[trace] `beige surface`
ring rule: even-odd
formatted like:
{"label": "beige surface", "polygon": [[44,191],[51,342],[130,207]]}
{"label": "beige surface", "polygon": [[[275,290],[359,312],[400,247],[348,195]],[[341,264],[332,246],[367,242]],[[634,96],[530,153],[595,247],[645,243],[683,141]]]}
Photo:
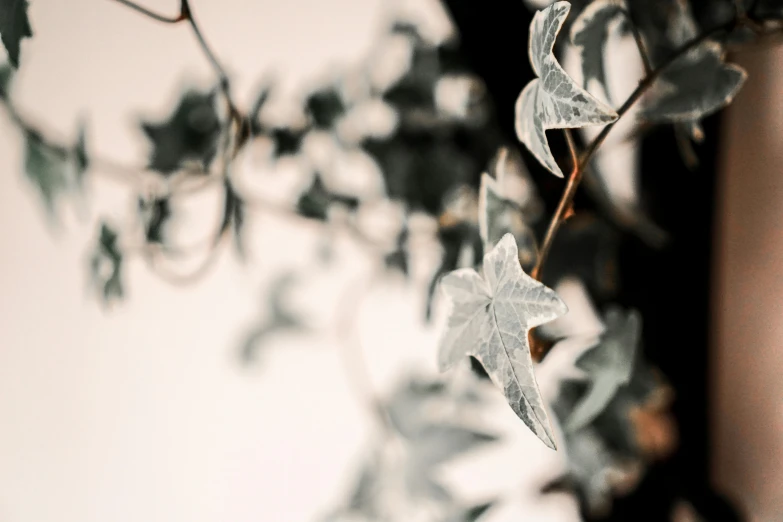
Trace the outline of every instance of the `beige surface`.
{"label": "beige surface", "polygon": [[751,76],[730,110],[724,137],[726,162],[722,173],[716,234],[718,263],[715,285],[717,295],[714,311],[717,326],[715,344],[717,361],[713,387],[718,401],[712,415],[716,444],[715,453],[716,479],[722,489],[744,503],[753,515],[753,520],[775,522],[783,520],[783,357],[783,96],[783,48],[744,54],[738,59]]}

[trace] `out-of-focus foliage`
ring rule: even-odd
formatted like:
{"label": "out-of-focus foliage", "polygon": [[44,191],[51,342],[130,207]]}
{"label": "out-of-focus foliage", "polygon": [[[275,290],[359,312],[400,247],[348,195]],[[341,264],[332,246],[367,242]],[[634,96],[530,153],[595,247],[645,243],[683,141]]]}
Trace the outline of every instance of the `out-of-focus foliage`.
{"label": "out-of-focus foliage", "polygon": [[19,67],[20,47],[21,39],[34,36],[27,13],[28,5],[28,0],[0,0],[0,36],[7,52],[10,62],[15,68]]}
{"label": "out-of-focus foliage", "polygon": [[[287,117],[276,117],[271,109],[279,94],[271,82],[264,82],[247,110],[233,101],[230,83],[212,55],[220,80],[212,90],[187,89],[162,120],[139,123],[151,146],[145,169],[121,168],[135,205],[125,224],[101,220],[89,264],[90,279],[101,302],[112,304],[125,298],[124,266],[129,258],[140,255],[154,271],[160,259],[175,265],[197,249],[209,264],[230,239],[240,258],[247,261],[251,218],[268,210],[320,228],[328,239],[339,228],[359,240],[387,271],[412,276],[416,244],[437,244],[441,251],[427,284],[426,319],[440,303],[435,289],[441,286],[454,302],[438,353],[441,370],[471,357],[468,384],[453,378],[417,378],[403,382],[386,400],[371,397],[381,428],[350,499],[330,516],[329,520],[472,522],[490,513],[496,499],[464,503],[437,476],[442,465],[494,441],[497,436],[475,424],[476,412],[486,407],[476,384],[487,377],[500,388],[515,414],[547,445],[565,453],[567,473],[544,490],[566,489],[578,495],[584,512],[599,514],[610,508],[612,497],[635,487],[648,464],[669,454],[677,440],[668,409],[673,393],[642,355],[640,315],[611,306],[618,289],[617,244],[625,229],[648,238],[661,236],[639,210],[640,195],[621,202],[606,187],[604,173],[581,172],[592,185],[602,215],[570,206],[542,266],[545,249],[539,243],[553,208],[544,208],[537,184],[553,183],[529,174],[521,152],[500,127],[490,91],[463,56],[458,35],[435,39],[410,19],[393,20],[374,52],[359,69],[314,88]],[[535,78],[519,94],[515,117],[517,137],[545,169],[562,177],[561,165],[575,166],[556,148],[550,149],[547,130],[603,125],[607,132],[629,103],[640,99],[647,123],[672,122],[688,146],[704,137],[698,120],[730,103],[746,78],[743,70],[724,62],[727,46],[782,32],[783,0],[718,1],[704,19],[716,25],[700,29],[686,0],[577,0],[572,5],[560,0],[534,15],[527,38]],[[51,219],[57,218],[60,202],[83,190],[105,166],[87,146],[85,125],[80,123],[73,143],[57,142],[31,123],[12,97],[12,67],[0,67],[0,100],[23,138],[25,159],[21,170],[40,195]],[[258,359],[267,341],[279,333],[308,331],[307,321],[287,301],[291,286],[308,274],[291,272],[273,280],[264,296],[270,311],[248,331],[239,353],[245,364]],[[188,195],[217,187],[221,209],[201,249],[178,245],[174,224]],[[621,104],[610,91],[607,65],[615,39],[633,36],[648,70],[636,96]],[[296,163],[296,189],[280,200],[255,197],[240,180],[247,149],[267,151],[261,162],[267,170]],[[26,0],[0,0],[0,35],[14,67],[19,65],[20,40],[32,35]],[[531,345],[539,356],[554,357],[566,342],[575,343],[582,351],[566,363],[568,379],[539,387]],[[567,42],[557,37],[564,27],[580,52],[584,89],[565,73],[558,60]],[[347,156],[375,167],[379,190],[362,190],[343,169]],[[551,289],[576,278],[586,297],[566,314],[565,302]],[[398,224],[377,230],[362,219],[385,206],[400,209]],[[592,312],[592,299],[607,310],[599,330],[579,330]],[[429,243],[420,241],[411,217],[428,216]],[[594,97],[597,88],[618,107],[617,112]],[[524,24],[520,22],[519,45],[525,45]],[[526,274],[526,270],[542,278],[543,285]],[[510,474],[525,466],[509,465]],[[543,389],[559,391],[544,398]]]}

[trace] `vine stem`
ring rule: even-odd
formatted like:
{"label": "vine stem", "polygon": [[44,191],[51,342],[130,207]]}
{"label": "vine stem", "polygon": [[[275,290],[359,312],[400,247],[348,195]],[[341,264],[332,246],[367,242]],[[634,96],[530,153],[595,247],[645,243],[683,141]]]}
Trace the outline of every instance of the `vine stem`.
{"label": "vine stem", "polygon": [[190,26],[192,31],[198,42],[200,47],[207,58],[218,77],[220,87],[226,97],[231,121],[242,122],[244,118],[234,103],[230,93],[230,84],[228,76],[211,47],[207,42],[199,25],[194,17],[193,13],[189,0],[180,0],[180,13],[176,16],[172,17],[159,14],[148,9],[130,0],[114,0],[156,21],[169,24],[176,24],[182,22],[187,22]]}
{"label": "vine stem", "polygon": [[536,265],[530,275],[540,281],[544,264],[560,227],[567,217],[572,206],[576,192],[583,178],[586,168],[615,125],[653,84],[663,71],[679,58],[717,34],[735,27],[740,21],[735,18],[699,35],[684,44],[674,52],[659,66],[646,75],[617,111],[618,117],[615,121],[605,126],[597,136],[590,142],[570,173],[566,187],[561,197],[556,210],[549,224],[541,247]]}

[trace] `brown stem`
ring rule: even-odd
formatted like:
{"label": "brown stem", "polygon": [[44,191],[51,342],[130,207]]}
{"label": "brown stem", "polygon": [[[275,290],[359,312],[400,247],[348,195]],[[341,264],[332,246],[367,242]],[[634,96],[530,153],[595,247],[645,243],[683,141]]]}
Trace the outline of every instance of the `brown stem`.
{"label": "brown stem", "polygon": [[152,19],[163,23],[174,24],[184,21],[186,19],[181,10],[179,15],[172,17],[161,15],[143,7],[129,0],[114,0]]}
{"label": "brown stem", "polygon": [[566,218],[586,168],[589,164],[597,150],[601,146],[616,123],[641,97],[651,86],[664,70],[679,58],[717,34],[732,28],[737,25],[737,19],[732,19],[688,41],[673,53],[658,67],[645,76],[636,88],[617,111],[619,117],[615,121],[605,126],[601,131],[588,145],[570,176],[557,208],[551,220],[542,243],[537,262],[531,274],[534,278],[541,280],[543,267],[556,235],[561,225]]}

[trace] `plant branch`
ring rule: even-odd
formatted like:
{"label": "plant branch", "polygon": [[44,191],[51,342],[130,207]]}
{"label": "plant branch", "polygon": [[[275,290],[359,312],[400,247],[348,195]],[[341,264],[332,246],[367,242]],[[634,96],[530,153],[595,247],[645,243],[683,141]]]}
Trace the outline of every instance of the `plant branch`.
{"label": "plant branch", "polygon": [[603,143],[615,125],[653,84],[663,71],[675,61],[717,34],[731,29],[739,23],[738,19],[733,19],[701,34],[687,42],[670,55],[661,65],[654,69],[641,80],[639,84],[618,110],[618,119],[605,126],[601,131],[588,145],[570,176],[557,208],[551,220],[540,249],[539,256],[531,275],[541,281],[542,270],[559,228],[567,217],[577,190],[581,182],[586,169],[596,152]]}
{"label": "plant branch", "polygon": [[128,7],[152,19],[163,23],[174,24],[184,21],[186,19],[181,10],[180,14],[174,17],[170,17],[158,14],[129,0],[114,0],[119,3]]}

